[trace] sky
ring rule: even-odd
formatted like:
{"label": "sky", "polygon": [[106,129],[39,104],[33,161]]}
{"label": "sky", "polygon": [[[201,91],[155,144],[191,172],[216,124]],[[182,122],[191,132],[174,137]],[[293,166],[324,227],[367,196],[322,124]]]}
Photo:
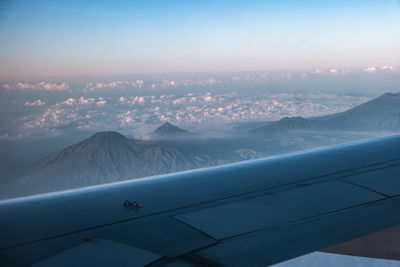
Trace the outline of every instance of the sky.
{"label": "sky", "polygon": [[0,0],[0,78],[70,75],[134,74],[141,73],[212,72],[266,70],[290,70],[324,68],[360,68],[368,66],[398,65],[400,61],[400,0],[315,1],[311,0],[297,1],[292,0],[274,1],[237,0],[233,1],[121,1],[42,1]]}

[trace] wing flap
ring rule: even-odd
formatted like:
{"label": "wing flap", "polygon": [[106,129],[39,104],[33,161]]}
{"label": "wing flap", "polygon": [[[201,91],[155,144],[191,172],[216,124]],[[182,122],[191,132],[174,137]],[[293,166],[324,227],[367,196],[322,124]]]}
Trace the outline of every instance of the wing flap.
{"label": "wing flap", "polygon": [[190,226],[165,215],[160,215],[160,216],[145,218],[126,222],[115,225],[102,228],[94,232],[95,235],[112,240],[147,250],[172,258],[216,243],[216,240]]}
{"label": "wing flap", "polygon": [[96,239],[89,240],[69,249],[63,251],[33,265],[35,267],[48,267],[57,266],[61,267],[80,266],[114,266],[139,267],[144,266],[159,259],[161,256],[157,254],[134,247],[108,240],[96,238]]}
{"label": "wing flap", "polygon": [[[83,237],[76,234],[70,234],[72,235],[67,235],[56,238],[48,239],[37,242],[33,242],[27,243],[21,246],[15,246],[4,250],[0,250],[0,266],[26,266],[30,265],[35,262],[41,261],[45,259],[63,251],[69,249],[82,243],[82,239]],[[25,223],[29,224],[28,222]]]}
{"label": "wing flap", "polygon": [[400,199],[387,199],[372,203],[368,203],[359,207],[332,213],[281,226],[273,229],[266,229],[224,240],[214,246],[196,252],[197,255],[211,260],[227,266],[263,266],[275,264],[284,260],[306,254],[316,250],[322,245],[328,246],[334,244],[375,231],[400,223]]}
{"label": "wing flap", "polygon": [[352,207],[365,203],[378,200],[384,198],[377,193],[337,180],[304,186],[281,192],[238,201],[213,207],[177,215],[174,217],[208,234],[216,239],[220,240],[251,232],[269,228],[315,216]]}

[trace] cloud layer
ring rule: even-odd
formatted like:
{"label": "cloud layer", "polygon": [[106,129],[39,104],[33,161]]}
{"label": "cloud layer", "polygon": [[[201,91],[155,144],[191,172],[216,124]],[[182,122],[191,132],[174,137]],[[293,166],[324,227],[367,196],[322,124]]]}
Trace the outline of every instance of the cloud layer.
{"label": "cloud layer", "polygon": [[68,90],[70,89],[70,85],[68,83],[64,82],[58,84],[53,82],[47,82],[44,81],[35,83],[27,82],[18,82],[13,85],[7,84],[3,84],[3,88],[7,90],[15,89],[30,90],[35,90],[56,91],[63,91]]}

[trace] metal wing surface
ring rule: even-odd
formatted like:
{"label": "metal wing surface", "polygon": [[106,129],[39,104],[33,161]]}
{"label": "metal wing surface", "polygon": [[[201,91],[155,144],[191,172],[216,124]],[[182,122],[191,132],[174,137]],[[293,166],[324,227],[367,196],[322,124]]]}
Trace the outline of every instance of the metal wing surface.
{"label": "metal wing surface", "polygon": [[373,140],[221,166],[60,192],[0,201],[0,266],[11,266],[121,266],[266,266],[400,224],[400,135]]}

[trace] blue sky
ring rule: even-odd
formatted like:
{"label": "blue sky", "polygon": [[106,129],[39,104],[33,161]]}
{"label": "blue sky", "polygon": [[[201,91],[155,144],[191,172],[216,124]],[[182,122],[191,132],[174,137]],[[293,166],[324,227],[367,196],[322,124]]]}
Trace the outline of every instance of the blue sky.
{"label": "blue sky", "polygon": [[400,2],[395,0],[331,1],[135,1],[60,1],[16,1],[0,1],[0,77],[29,76],[148,73],[167,72],[195,72],[309,69],[339,67],[345,68],[388,65],[397,65],[400,60]]}

